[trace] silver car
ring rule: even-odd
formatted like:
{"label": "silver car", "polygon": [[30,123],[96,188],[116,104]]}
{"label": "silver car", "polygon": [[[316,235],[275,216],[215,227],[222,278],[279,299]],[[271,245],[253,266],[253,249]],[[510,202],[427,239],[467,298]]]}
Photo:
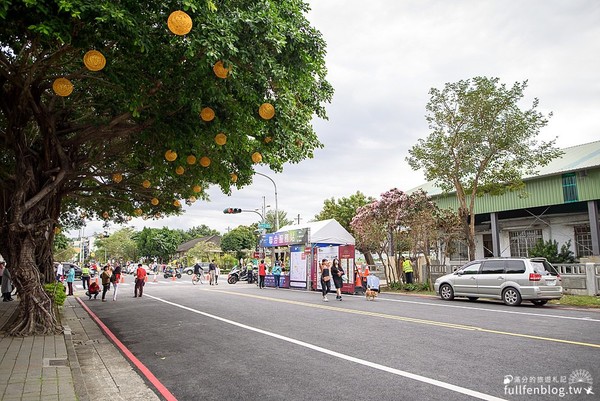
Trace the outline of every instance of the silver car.
{"label": "silver car", "polygon": [[563,290],[560,277],[554,267],[545,258],[490,258],[470,262],[463,266],[453,273],[438,278],[435,282],[435,292],[444,300],[451,300],[458,296],[465,297],[472,301],[483,298],[501,299],[507,305],[519,305],[523,300],[527,300],[538,306],[545,305],[549,300],[561,298]]}

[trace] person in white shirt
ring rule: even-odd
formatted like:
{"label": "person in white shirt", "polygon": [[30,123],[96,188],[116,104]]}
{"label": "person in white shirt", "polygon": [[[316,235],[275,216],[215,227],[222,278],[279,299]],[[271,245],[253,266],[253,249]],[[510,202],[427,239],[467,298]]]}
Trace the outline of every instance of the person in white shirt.
{"label": "person in white shirt", "polygon": [[62,281],[62,279],[64,275],[64,268],[62,264],[60,263],[58,263],[56,271],[56,281]]}

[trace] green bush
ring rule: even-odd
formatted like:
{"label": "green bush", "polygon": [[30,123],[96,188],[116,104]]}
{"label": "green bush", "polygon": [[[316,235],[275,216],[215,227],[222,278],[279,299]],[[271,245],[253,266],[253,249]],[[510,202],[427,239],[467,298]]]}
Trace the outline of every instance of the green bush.
{"label": "green bush", "polygon": [[44,288],[54,303],[58,306],[62,306],[66,299],[66,290],[63,284],[58,282],[53,283],[48,283],[44,285]]}

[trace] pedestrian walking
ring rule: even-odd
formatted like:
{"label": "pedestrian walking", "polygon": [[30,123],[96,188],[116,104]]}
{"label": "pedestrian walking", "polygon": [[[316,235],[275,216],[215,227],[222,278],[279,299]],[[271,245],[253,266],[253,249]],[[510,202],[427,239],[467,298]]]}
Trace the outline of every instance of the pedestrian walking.
{"label": "pedestrian walking", "polygon": [[112,275],[111,280],[113,284],[113,301],[117,300],[118,289],[121,277],[121,268],[120,264],[116,264],[115,268],[113,271]]}
{"label": "pedestrian walking", "polygon": [[327,259],[323,259],[320,265],[321,280],[322,294],[324,302],[328,302],[327,293],[331,290],[331,286],[330,279],[331,281],[330,268],[330,264]]}
{"label": "pedestrian walking", "polygon": [[66,280],[68,289],[68,296],[72,296],[73,294],[73,285],[75,278],[75,268],[73,265],[68,271],[66,276]]}
{"label": "pedestrian walking", "polygon": [[88,264],[86,264],[82,269],[82,273],[81,277],[83,288],[84,290],[90,286],[90,269]]}
{"label": "pedestrian walking", "polygon": [[217,264],[216,266],[215,271],[215,285],[218,285],[218,280],[220,273],[220,268]]}
{"label": "pedestrian walking", "polygon": [[2,293],[3,298],[3,302],[7,302],[13,300],[11,296],[12,288],[12,280],[10,272],[8,268],[6,267],[5,262],[0,262],[3,268],[2,277],[2,282],[0,286],[0,289]]}
{"label": "pedestrian walking", "polygon": [[102,298],[102,302],[106,302],[105,296],[108,291],[110,288],[112,274],[110,270],[108,265],[106,265],[101,275],[101,280],[103,287]]}
{"label": "pedestrian walking", "polygon": [[135,274],[136,278],[135,277],[134,297],[138,297],[139,296],[141,298],[143,294],[143,288],[145,284],[147,276],[147,271],[143,268],[142,264],[138,264],[138,267]]}
{"label": "pedestrian walking", "polygon": [[63,264],[59,262],[56,267],[56,281],[60,281],[61,282],[63,281],[64,269]]}
{"label": "pedestrian walking", "polygon": [[276,260],[271,272],[274,278],[274,285],[276,289],[281,287],[280,286],[280,278],[282,271],[281,262],[278,260]]}
{"label": "pedestrian walking", "polygon": [[211,263],[209,265],[209,277],[210,275],[209,281],[210,285],[214,285],[215,281],[216,269],[217,268],[214,258]]}
{"label": "pedestrian walking", "polygon": [[266,267],[264,260],[260,260],[259,267],[258,265],[259,283],[259,288],[262,289],[265,287]]}
{"label": "pedestrian walking", "polygon": [[342,301],[342,297],[341,292],[343,284],[343,277],[345,273],[341,266],[338,258],[334,258],[331,268],[331,273],[336,289],[336,300]]}

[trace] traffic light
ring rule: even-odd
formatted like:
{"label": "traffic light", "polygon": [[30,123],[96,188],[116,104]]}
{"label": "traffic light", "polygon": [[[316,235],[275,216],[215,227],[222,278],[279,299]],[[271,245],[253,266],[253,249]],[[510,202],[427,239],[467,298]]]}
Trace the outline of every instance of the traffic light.
{"label": "traffic light", "polygon": [[239,208],[226,208],[228,209],[224,209],[223,213],[226,214],[235,214],[240,213],[243,211]]}

